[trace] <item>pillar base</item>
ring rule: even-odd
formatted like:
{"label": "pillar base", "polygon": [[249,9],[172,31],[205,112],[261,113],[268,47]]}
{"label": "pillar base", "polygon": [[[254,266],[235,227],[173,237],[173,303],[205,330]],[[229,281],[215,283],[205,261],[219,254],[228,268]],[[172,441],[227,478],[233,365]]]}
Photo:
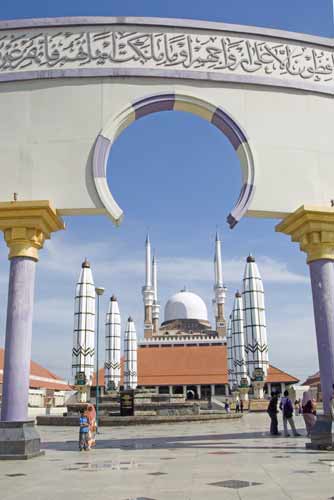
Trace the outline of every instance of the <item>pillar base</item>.
{"label": "pillar base", "polygon": [[254,397],[256,399],[264,399],[264,382],[256,381],[254,383],[253,381]]}
{"label": "pillar base", "polygon": [[4,421],[0,422],[0,460],[25,460],[43,455],[46,453],[40,449],[40,437],[37,431],[33,420],[25,421]]}
{"label": "pillar base", "polygon": [[249,388],[247,387],[248,388],[241,387],[240,389],[239,387],[240,399],[244,401],[248,401],[249,399]]}
{"label": "pillar base", "polygon": [[78,404],[79,403],[88,403],[90,400],[90,386],[80,386],[76,385],[75,387],[77,391],[77,395],[76,395]]}
{"label": "pillar base", "polygon": [[232,397],[234,402],[236,402],[236,401],[239,397],[239,391],[233,390],[232,393]]}
{"label": "pillar base", "polygon": [[323,415],[318,415],[316,422],[311,432],[311,442],[306,444],[306,449],[321,450],[333,450],[334,448],[333,444],[332,429],[332,420],[331,416]]}

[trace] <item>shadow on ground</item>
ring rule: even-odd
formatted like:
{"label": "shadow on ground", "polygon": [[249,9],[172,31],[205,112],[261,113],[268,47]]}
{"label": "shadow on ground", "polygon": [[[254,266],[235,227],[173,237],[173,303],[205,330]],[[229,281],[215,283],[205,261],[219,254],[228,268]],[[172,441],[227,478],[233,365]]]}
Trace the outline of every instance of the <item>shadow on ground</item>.
{"label": "shadow on ground", "polygon": [[[97,437],[97,449],[129,450],[162,449],[207,449],[211,451],[251,449],[259,450],[270,449],[305,450],[305,443],[303,437],[299,438],[283,438],[286,442],[275,442],[281,438],[272,437],[268,434],[261,432],[244,432],[236,433],[175,436],[151,437],[118,439],[103,439],[103,431]],[[78,440],[69,441],[55,441],[42,443],[41,447],[45,450],[74,451],[78,450]],[[233,443],[233,440],[241,441],[245,440],[245,444]],[[268,444],[260,444],[263,439],[270,440]]]}

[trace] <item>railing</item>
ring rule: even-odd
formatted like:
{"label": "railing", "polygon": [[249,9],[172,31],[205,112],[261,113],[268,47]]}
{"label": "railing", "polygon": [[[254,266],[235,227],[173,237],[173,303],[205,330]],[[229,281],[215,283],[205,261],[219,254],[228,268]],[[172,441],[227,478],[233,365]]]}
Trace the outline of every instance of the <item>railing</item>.
{"label": "railing", "polygon": [[138,346],[144,346],[160,344],[201,344],[205,343],[205,344],[209,343],[211,346],[212,344],[219,345],[226,345],[226,338],[214,338],[210,336],[179,336],[168,336],[168,338],[160,337],[155,338],[153,337],[149,339],[145,339],[138,342]]}

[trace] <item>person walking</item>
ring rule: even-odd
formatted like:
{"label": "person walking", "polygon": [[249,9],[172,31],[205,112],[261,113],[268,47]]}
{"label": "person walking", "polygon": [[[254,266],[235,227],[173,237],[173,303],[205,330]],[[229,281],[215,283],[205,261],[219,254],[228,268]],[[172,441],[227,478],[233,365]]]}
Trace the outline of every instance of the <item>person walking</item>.
{"label": "person walking", "polygon": [[240,401],[240,412],[243,413],[244,409],[244,403],[242,399]]}
{"label": "person walking", "polygon": [[240,412],[240,403],[238,398],[236,401],[235,408],[235,412],[238,413]]}
{"label": "person walking", "polygon": [[296,400],[294,404],[294,406],[295,416],[299,416],[300,414],[300,401],[298,400]]}
{"label": "person walking", "polygon": [[278,411],[277,407],[278,401],[278,397],[277,393],[272,392],[274,393],[271,393],[271,398],[268,407],[267,411],[271,419],[270,432],[271,435],[281,435],[278,431],[278,422],[277,415]]}
{"label": "person walking", "polygon": [[89,450],[89,444],[88,440],[89,436],[89,422],[84,409],[82,409],[84,408],[80,409],[79,432],[79,449],[80,451],[85,450],[85,451]]}
{"label": "person walking", "polygon": [[296,431],[296,429],[293,417],[293,406],[291,401],[289,397],[289,393],[286,389],[284,395],[281,399],[280,406],[281,412],[282,410],[283,422],[284,436],[289,437],[288,429],[287,425],[289,422],[293,435],[296,437],[301,435]]}
{"label": "person walking", "polygon": [[225,403],[225,405],[224,405],[226,413],[230,413],[230,406],[228,400],[226,400]]}
{"label": "person walking", "polygon": [[306,428],[308,438],[310,435],[312,429],[315,424],[316,420],[316,405],[314,400],[313,399],[310,391],[306,391],[303,393],[302,406],[303,416]]}
{"label": "person walking", "polygon": [[208,394],[208,409],[211,410],[212,408],[212,396],[211,389]]}

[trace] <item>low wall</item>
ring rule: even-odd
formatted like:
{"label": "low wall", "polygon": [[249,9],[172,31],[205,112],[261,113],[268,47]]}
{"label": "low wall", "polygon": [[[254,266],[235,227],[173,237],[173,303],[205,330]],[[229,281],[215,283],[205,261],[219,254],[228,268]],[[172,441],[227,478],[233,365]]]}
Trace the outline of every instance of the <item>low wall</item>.
{"label": "low wall", "polygon": [[[222,420],[232,420],[242,418],[242,414],[211,413],[213,414],[188,415],[166,416],[147,416],[119,417],[114,417],[100,416],[100,426],[109,426],[114,427],[118,426],[139,425],[184,422]],[[64,417],[58,416],[39,416],[37,419],[37,425],[54,426],[78,426],[78,416],[68,416]]]}
{"label": "low wall", "polygon": [[28,416],[30,417],[47,416],[52,415],[61,416],[67,411],[67,407],[54,407],[50,408],[30,407],[28,409]]}
{"label": "low wall", "polygon": [[[135,393],[134,403],[135,411],[135,416],[175,416],[199,414],[200,412],[200,406],[198,402],[194,401],[185,401],[184,395],[163,395],[139,391]],[[103,395],[99,400],[99,411],[101,417],[114,416],[113,414],[120,414],[120,407],[119,394],[115,392]],[[78,414],[82,404],[78,403],[67,404],[69,416]]]}

